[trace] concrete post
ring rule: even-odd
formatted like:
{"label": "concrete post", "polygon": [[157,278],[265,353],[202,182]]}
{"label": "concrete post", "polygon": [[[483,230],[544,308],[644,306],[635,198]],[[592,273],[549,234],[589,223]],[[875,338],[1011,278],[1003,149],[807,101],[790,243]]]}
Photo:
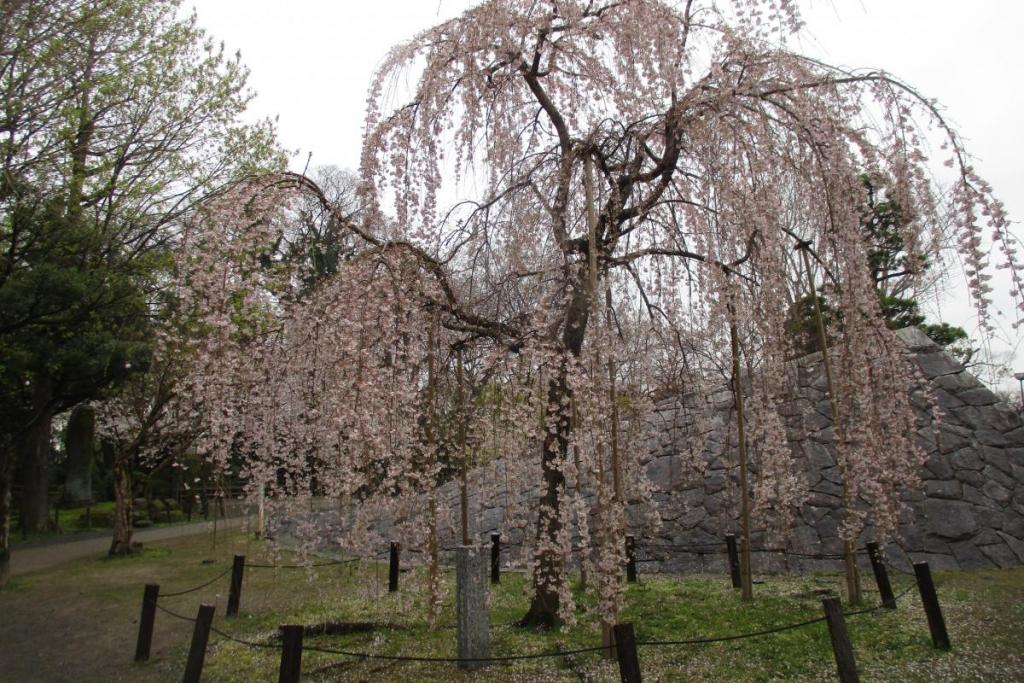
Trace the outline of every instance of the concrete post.
{"label": "concrete post", "polygon": [[[473,546],[461,546],[456,549],[456,600],[457,622],[457,652],[459,658],[485,658],[489,656],[489,640],[486,577],[488,567],[487,558],[481,548]],[[487,661],[460,662],[459,667],[465,669],[477,668],[486,666]]]}

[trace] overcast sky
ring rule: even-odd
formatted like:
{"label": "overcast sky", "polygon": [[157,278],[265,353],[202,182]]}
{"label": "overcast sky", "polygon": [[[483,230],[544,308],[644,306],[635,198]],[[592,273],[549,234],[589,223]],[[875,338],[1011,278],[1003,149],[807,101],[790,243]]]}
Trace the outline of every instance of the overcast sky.
{"label": "overcast sky", "polygon": [[[797,46],[807,54],[840,66],[883,68],[916,87],[925,96],[937,99],[962,135],[981,173],[1005,202],[1017,236],[1024,234],[1020,220],[1024,217],[1024,134],[1020,131],[1024,103],[1024,51],[1019,34],[1024,21],[1024,4],[1009,0],[805,0],[801,3],[807,27]],[[232,51],[239,50],[252,73],[250,83],[258,95],[252,110],[256,116],[278,116],[281,144],[298,152],[292,165],[301,169],[311,151],[314,165],[333,164],[356,170],[358,164],[366,90],[373,72],[391,46],[475,3],[468,0],[217,0],[192,0],[201,24]],[[929,315],[973,330],[976,326],[961,296],[964,286],[954,281],[953,291],[941,305],[929,306]],[[1020,337],[997,320],[1001,327],[992,349],[1003,356],[1020,346]],[[1004,322],[1013,314],[1007,297],[997,291],[997,305],[1005,311]],[[1024,352],[1016,354],[1013,370],[1024,369]]]}

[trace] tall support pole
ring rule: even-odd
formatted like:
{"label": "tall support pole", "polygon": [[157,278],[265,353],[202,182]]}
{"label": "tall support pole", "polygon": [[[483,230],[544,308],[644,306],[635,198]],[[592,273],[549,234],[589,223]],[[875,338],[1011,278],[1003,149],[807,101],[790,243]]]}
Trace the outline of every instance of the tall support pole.
{"label": "tall support pole", "polygon": [[752,600],[751,544],[750,539],[750,504],[748,482],[748,457],[746,441],[744,403],[741,373],[739,341],[734,304],[730,303],[729,308],[730,316],[730,336],[732,359],[734,397],[737,420],[741,510],[740,529],[741,533],[740,560],[740,571],[742,600]]}
{"label": "tall support pole", "polygon": [[[593,175],[593,159],[588,153],[584,158],[584,172],[583,176],[588,234],[588,281],[591,309],[591,315],[597,318],[599,311],[599,276],[598,253],[599,248],[597,230],[598,220]],[[610,467],[612,471],[613,493],[611,504],[612,508],[618,505],[620,499],[621,481],[618,469],[618,449],[614,439],[617,435],[617,428],[613,426]],[[617,614],[610,618],[601,618],[603,653],[608,659],[613,656],[614,633],[613,628],[617,619]],[[602,544],[606,549],[609,543],[621,541],[617,532],[607,527],[612,519],[611,510],[599,510],[599,518],[603,519]],[[599,447],[596,454],[599,462],[600,488],[605,485],[603,466],[604,457],[603,450]],[[596,352],[592,372],[596,375],[601,364],[599,349]],[[614,388],[610,388],[610,397],[614,405]],[[613,371],[614,365],[608,365],[609,369]],[[598,501],[602,500],[599,492]]]}
{"label": "tall support pole", "polygon": [[[809,291],[813,306],[818,340],[823,362],[834,430],[838,438],[840,425],[838,396],[835,390],[834,379],[824,322],[810,264],[810,243],[806,241],[799,241],[796,246],[801,255],[807,277]],[[858,605],[862,600],[859,573],[856,561],[855,540],[844,540],[843,553],[849,604]],[[847,469],[837,454],[837,460],[842,478],[842,491],[844,507],[849,512],[854,504],[850,491]]]}
{"label": "tall support pole", "polygon": [[460,514],[462,545],[470,546],[470,540],[468,514],[468,467],[467,434],[467,421],[465,399],[463,357],[461,346],[456,353],[457,399],[459,413],[458,424],[458,435],[461,460],[460,471]]}

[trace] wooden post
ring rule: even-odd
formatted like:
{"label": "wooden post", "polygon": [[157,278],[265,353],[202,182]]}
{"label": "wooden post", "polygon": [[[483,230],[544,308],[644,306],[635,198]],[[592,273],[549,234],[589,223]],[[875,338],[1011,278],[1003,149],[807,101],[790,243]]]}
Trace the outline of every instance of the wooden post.
{"label": "wooden post", "polygon": [[389,592],[397,592],[399,583],[399,556],[400,544],[395,541],[391,541],[389,551],[389,571],[388,588]]}
{"label": "wooden post", "polygon": [[741,537],[740,556],[740,582],[743,600],[753,599],[752,588],[751,551],[750,535],[751,531],[750,508],[750,494],[748,482],[748,455],[746,443],[745,411],[741,372],[739,339],[734,306],[731,297],[728,307],[731,316],[730,325],[730,334],[732,359],[734,401],[736,418],[738,443],[740,501],[741,505],[740,516]]}
{"label": "wooden post", "polygon": [[159,596],[159,584],[146,584],[145,587],[139,622],[139,626],[135,656],[135,661],[143,661],[148,660],[150,654],[156,608],[157,601]]}
{"label": "wooden post", "polygon": [[237,616],[239,607],[245,563],[245,555],[235,555],[233,563],[226,614],[229,617]]}
{"label": "wooden post", "polygon": [[[811,242],[800,240],[795,247],[801,254],[808,281],[809,292],[813,307],[819,345],[830,403],[833,430],[838,438],[840,433],[839,399],[835,389],[833,373],[824,322],[811,268],[809,252],[811,247]],[[849,604],[858,606],[861,602],[861,588],[859,572],[856,560],[854,540],[843,540],[843,555]],[[842,497],[844,509],[848,511],[853,509],[854,502],[849,483],[849,474],[843,460],[836,459],[842,479]]]}
{"label": "wooden post", "polygon": [[195,623],[183,680],[184,683],[199,683],[201,676],[211,625],[214,614],[215,606],[210,604],[200,604]]}
{"label": "wooden post", "polygon": [[824,610],[828,625],[831,642],[837,666],[838,676],[841,683],[858,683],[859,680],[854,658],[854,653],[849,638],[840,600],[836,596],[821,600]]}
{"label": "wooden post", "polygon": [[491,533],[491,540],[490,573],[490,580],[492,584],[500,584],[500,533]]}
{"label": "wooden post", "polygon": [[642,678],[637,655],[634,629],[631,623],[613,625],[613,630],[620,675],[621,683],[641,683]]}
{"label": "wooden post", "polygon": [[729,566],[732,584],[732,588],[741,588],[742,584],[739,559],[735,534],[726,534],[726,541]]}
{"label": "wooden post", "polygon": [[301,661],[303,645],[303,625],[283,625],[278,628],[281,634],[282,648],[279,675],[279,683],[299,683],[301,675]]}
{"label": "wooden post", "polygon": [[91,530],[92,526],[91,505],[86,507],[85,518],[85,522],[87,530]]}
{"label": "wooden post", "polygon": [[627,582],[634,584],[637,580],[635,543],[635,537],[631,535],[627,535],[625,539],[626,563],[626,570]]}
{"label": "wooden post", "polygon": [[934,647],[938,649],[948,650],[951,646],[948,634],[929,567],[928,562],[918,562],[913,564],[915,574],[924,609],[926,614]]}
{"label": "wooden post", "polygon": [[890,609],[896,609],[896,601],[891,586],[886,567],[883,561],[878,542],[868,542],[866,545],[873,571],[879,591],[883,607]]}

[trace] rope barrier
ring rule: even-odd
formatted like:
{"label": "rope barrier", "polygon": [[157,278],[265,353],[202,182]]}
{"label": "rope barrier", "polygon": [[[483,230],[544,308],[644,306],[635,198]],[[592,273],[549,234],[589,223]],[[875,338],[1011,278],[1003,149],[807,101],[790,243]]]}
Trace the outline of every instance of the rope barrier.
{"label": "rope barrier", "polygon": [[305,564],[270,564],[246,563],[246,568],[275,569],[303,569],[347,564],[360,561],[365,558],[350,558],[343,560],[330,560],[325,562]]}
{"label": "rope barrier", "polygon": [[198,591],[209,586],[232,571],[232,567],[228,567],[226,570],[209,581],[196,587],[181,591],[169,593],[163,593],[159,594],[158,598],[164,598],[175,597]]}
{"label": "rope barrier", "polygon": [[211,631],[225,640],[250,647],[264,649],[271,649],[278,650],[279,646],[275,644],[254,642],[241,639],[231,634],[225,632],[215,627],[211,626]]}
{"label": "rope barrier", "polygon": [[308,651],[341,655],[364,660],[375,660],[434,663],[502,662],[567,656],[599,651],[608,649],[604,646],[597,646],[564,651],[559,651],[519,655],[509,655],[473,658],[441,657],[429,657],[398,655],[387,655],[356,652],[316,646],[304,646],[303,651]]}
{"label": "rope barrier", "polygon": [[666,640],[636,641],[637,646],[690,645],[732,641],[763,636],[795,629],[826,621],[825,616],[810,620],[775,627],[761,631],[710,638],[704,638],[664,641]]}
{"label": "rope barrier", "polygon": [[190,617],[176,613],[164,607],[158,602],[154,603],[156,608],[175,618],[193,623],[197,620],[193,617]]}

